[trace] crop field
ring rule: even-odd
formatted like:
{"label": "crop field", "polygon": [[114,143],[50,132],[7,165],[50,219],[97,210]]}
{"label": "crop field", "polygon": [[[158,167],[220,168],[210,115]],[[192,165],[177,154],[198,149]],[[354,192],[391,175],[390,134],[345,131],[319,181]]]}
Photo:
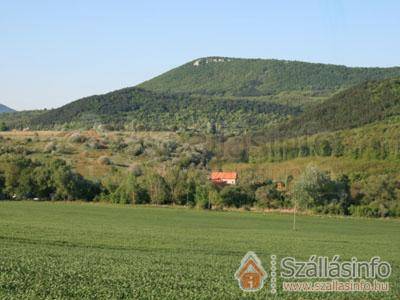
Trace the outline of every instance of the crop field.
{"label": "crop field", "polygon": [[[297,218],[298,231],[292,231],[292,215],[273,213],[199,211],[194,209],[121,206],[101,204],[35,202],[13,202],[1,201],[0,206],[0,299],[160,299],[352,299],[398,299],[400,292],[400,222],[396,220],[382,220],[303,216]],[[360,260],[368,260],[376,254],[392,264],[393,272],[389,280],[391,291],[387,293],[285,293],[279,288],[276,296],[271,296],[268,282],[263,290],[253,293],[245,293],[240,290],[234,276],[244,254],[249,250],[256,251],[268,273],[270,255],[274,253],[278,257],[293,256],[299,259],[307,259],[313,254],[331,257],[337,253],[343,260],[355,256]]]}

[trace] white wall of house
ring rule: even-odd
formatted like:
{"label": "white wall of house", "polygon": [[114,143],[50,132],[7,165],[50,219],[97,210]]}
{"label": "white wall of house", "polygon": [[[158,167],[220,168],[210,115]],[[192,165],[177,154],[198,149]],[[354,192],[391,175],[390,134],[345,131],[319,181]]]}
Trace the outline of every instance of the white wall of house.
{"label": "white wall of house", "polygon": [[236,180],[234,179],[224,179],[222,180],[228,184],[232,185],[236,184]]}

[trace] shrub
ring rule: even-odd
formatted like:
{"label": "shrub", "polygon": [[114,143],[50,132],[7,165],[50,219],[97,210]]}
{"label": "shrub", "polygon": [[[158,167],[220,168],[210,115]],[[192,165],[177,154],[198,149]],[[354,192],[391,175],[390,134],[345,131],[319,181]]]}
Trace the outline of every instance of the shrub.
{"label": "shrub", "polygon": [[168,185],[163,177],[156,173],[149,173],[144,180],[145,185],[147,190],[150,197],[150,200],[152,204],[167,204],[171,203],[171,200],[170,189]]}
{"label": "shrub", "polygon": [[57,143],[53,141],[54,142],[50,142],[45,145],[43,152],[46,153],[51,153],[51,152],[56,150],[57,148]]}
{"label": "shrub", "polygon": [[138,177],[142,175],[143,175],[143,171],[141,165],[136,163],[134,163],[130,165],[128,169],[130,173],[136,177]]}
{"label": "shrub", "polygon": [[257,205],[258,206],[264,208],[271,208],[275,209],[279,208],[283,208],[285,205],[284,201],[285,199],[282,193],[276,189],[275,185],[271,183],[270,185],[260,187],[256,190],[255,194],[255,198]]}
{"label": "shrub", "polygon": [[400,191],[394,178],[388,175],[379,175],[375,176],[371,176],[362,182],[360,194],[361,194],[360,201],[361,206],[357,208],[352,208],[352,213],[357,215],[377,217],[397,216],[399,211],[400,203]]}
{"label": "shrub", "polygon": [[72,143],[84,143],[87,139],[87,138],[79,133],[74,133],[69,137],[69,141]]}
{"label": "shrub", "polygon": [[38,198],[50,200],[78,200],[78,199],[90,201],[101,192],[100,185],[85,179],[79,174],[75,173],[63,160],[48,160],[44,162],[38,161],[34,162],[23,157],[13,157],[6,161],[4,172],[4,190],[10,197],[20,199],[27,199]]}
{"label": "shrub", "polygon": [[90,139],[85,145],[88,149],[98,150],[103,149],[107,149],[107,146],[103,143],[98,140],[94,139]]}
{"label": "shrub", "polygon": [[128,146],[124,141],[122,137],[119,137],[119,138],[115,140],[110,143],[110,147],[113,152],[119,152],[128,147]]}
{"label": "shrub", "polygon": [[251,205],[254,201],[254,199],[250,193],[241,187],[237,186],[227,186],[222,189],[222,190],[220,194],[222,201],[223,206],[231,207],[233,206],[238,208],[244,205]]}
{"label": "shrub", "polygon": [[4,131],[8,131],[9,129],[9,127],[3,122],[1,122],[0,125],[0,132]]}
{"label": "shrub", "polygon": [[211,209],[211,204],[209,198],[209,190],[208,186],[204,185],[196,185],[195,194],[195,201],[196,205],[198,208],[207,209]]}
{"label": "shrub", "polygon": [[139,144],[132,144],[128,146],[126,150],[127,154],[134,156],[138,156],[144,153],[145,149],[142,143],[137,143]]}
{"label": "shrub", "polygon": [[102,156],[98,158],[97,162],[102,165],[111,165],[112,163],[111,159],[107,156]]}
{"label": "shrub", "polygon": [[150,198],[147,190],[140,186],[135,176],[129,175],[121,184],[110,196],[111,201],[115,203],[126,204],[144,204],[150,202]]}

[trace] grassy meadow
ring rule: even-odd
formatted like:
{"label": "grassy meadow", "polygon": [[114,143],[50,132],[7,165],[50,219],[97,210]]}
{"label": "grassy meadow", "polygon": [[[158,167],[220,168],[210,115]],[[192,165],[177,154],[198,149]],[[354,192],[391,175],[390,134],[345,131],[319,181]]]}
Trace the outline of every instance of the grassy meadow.
{"label": "grassy meadow", "polygon": [[[104,204],[37,202],[15,202],[1,201],[0,206],[0,299],[140,299],[304,299],[398,299],[400,292],[400,224],[398,220],[305,216],[297,216],[298,231],[292,231],[292,215],[269,213],[205,211],[181,208],[159,208],[143,206],[127,206]],[[307,259],[313,254],[331,257],[338,253],[343,260],[355,256],[360,260],[368,260],[377,254],[392,264],[393,273],[390,279],[391,292],[383,294],[375,293],[327,293],[291,294],[280,292],[274,297],[269,293],[268,286],[257,293],[245,293],[240,290],[233,276],[244,254],[249,250],[256,251],[268,272],[269,256],[274,253],[279,257],[293,256],[299,259]]]}

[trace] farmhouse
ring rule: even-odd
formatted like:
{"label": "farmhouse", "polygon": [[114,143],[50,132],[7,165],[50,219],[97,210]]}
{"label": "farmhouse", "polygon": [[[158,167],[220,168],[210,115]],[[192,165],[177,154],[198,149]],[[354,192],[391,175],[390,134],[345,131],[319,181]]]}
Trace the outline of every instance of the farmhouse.
{"label": "farmhouse", "polygon": [[226,184],[231,185],[235,185],[237,182],[238,176],[236,172],[211,172],[210,180],[215,184],[222,184],[222,185]]}

